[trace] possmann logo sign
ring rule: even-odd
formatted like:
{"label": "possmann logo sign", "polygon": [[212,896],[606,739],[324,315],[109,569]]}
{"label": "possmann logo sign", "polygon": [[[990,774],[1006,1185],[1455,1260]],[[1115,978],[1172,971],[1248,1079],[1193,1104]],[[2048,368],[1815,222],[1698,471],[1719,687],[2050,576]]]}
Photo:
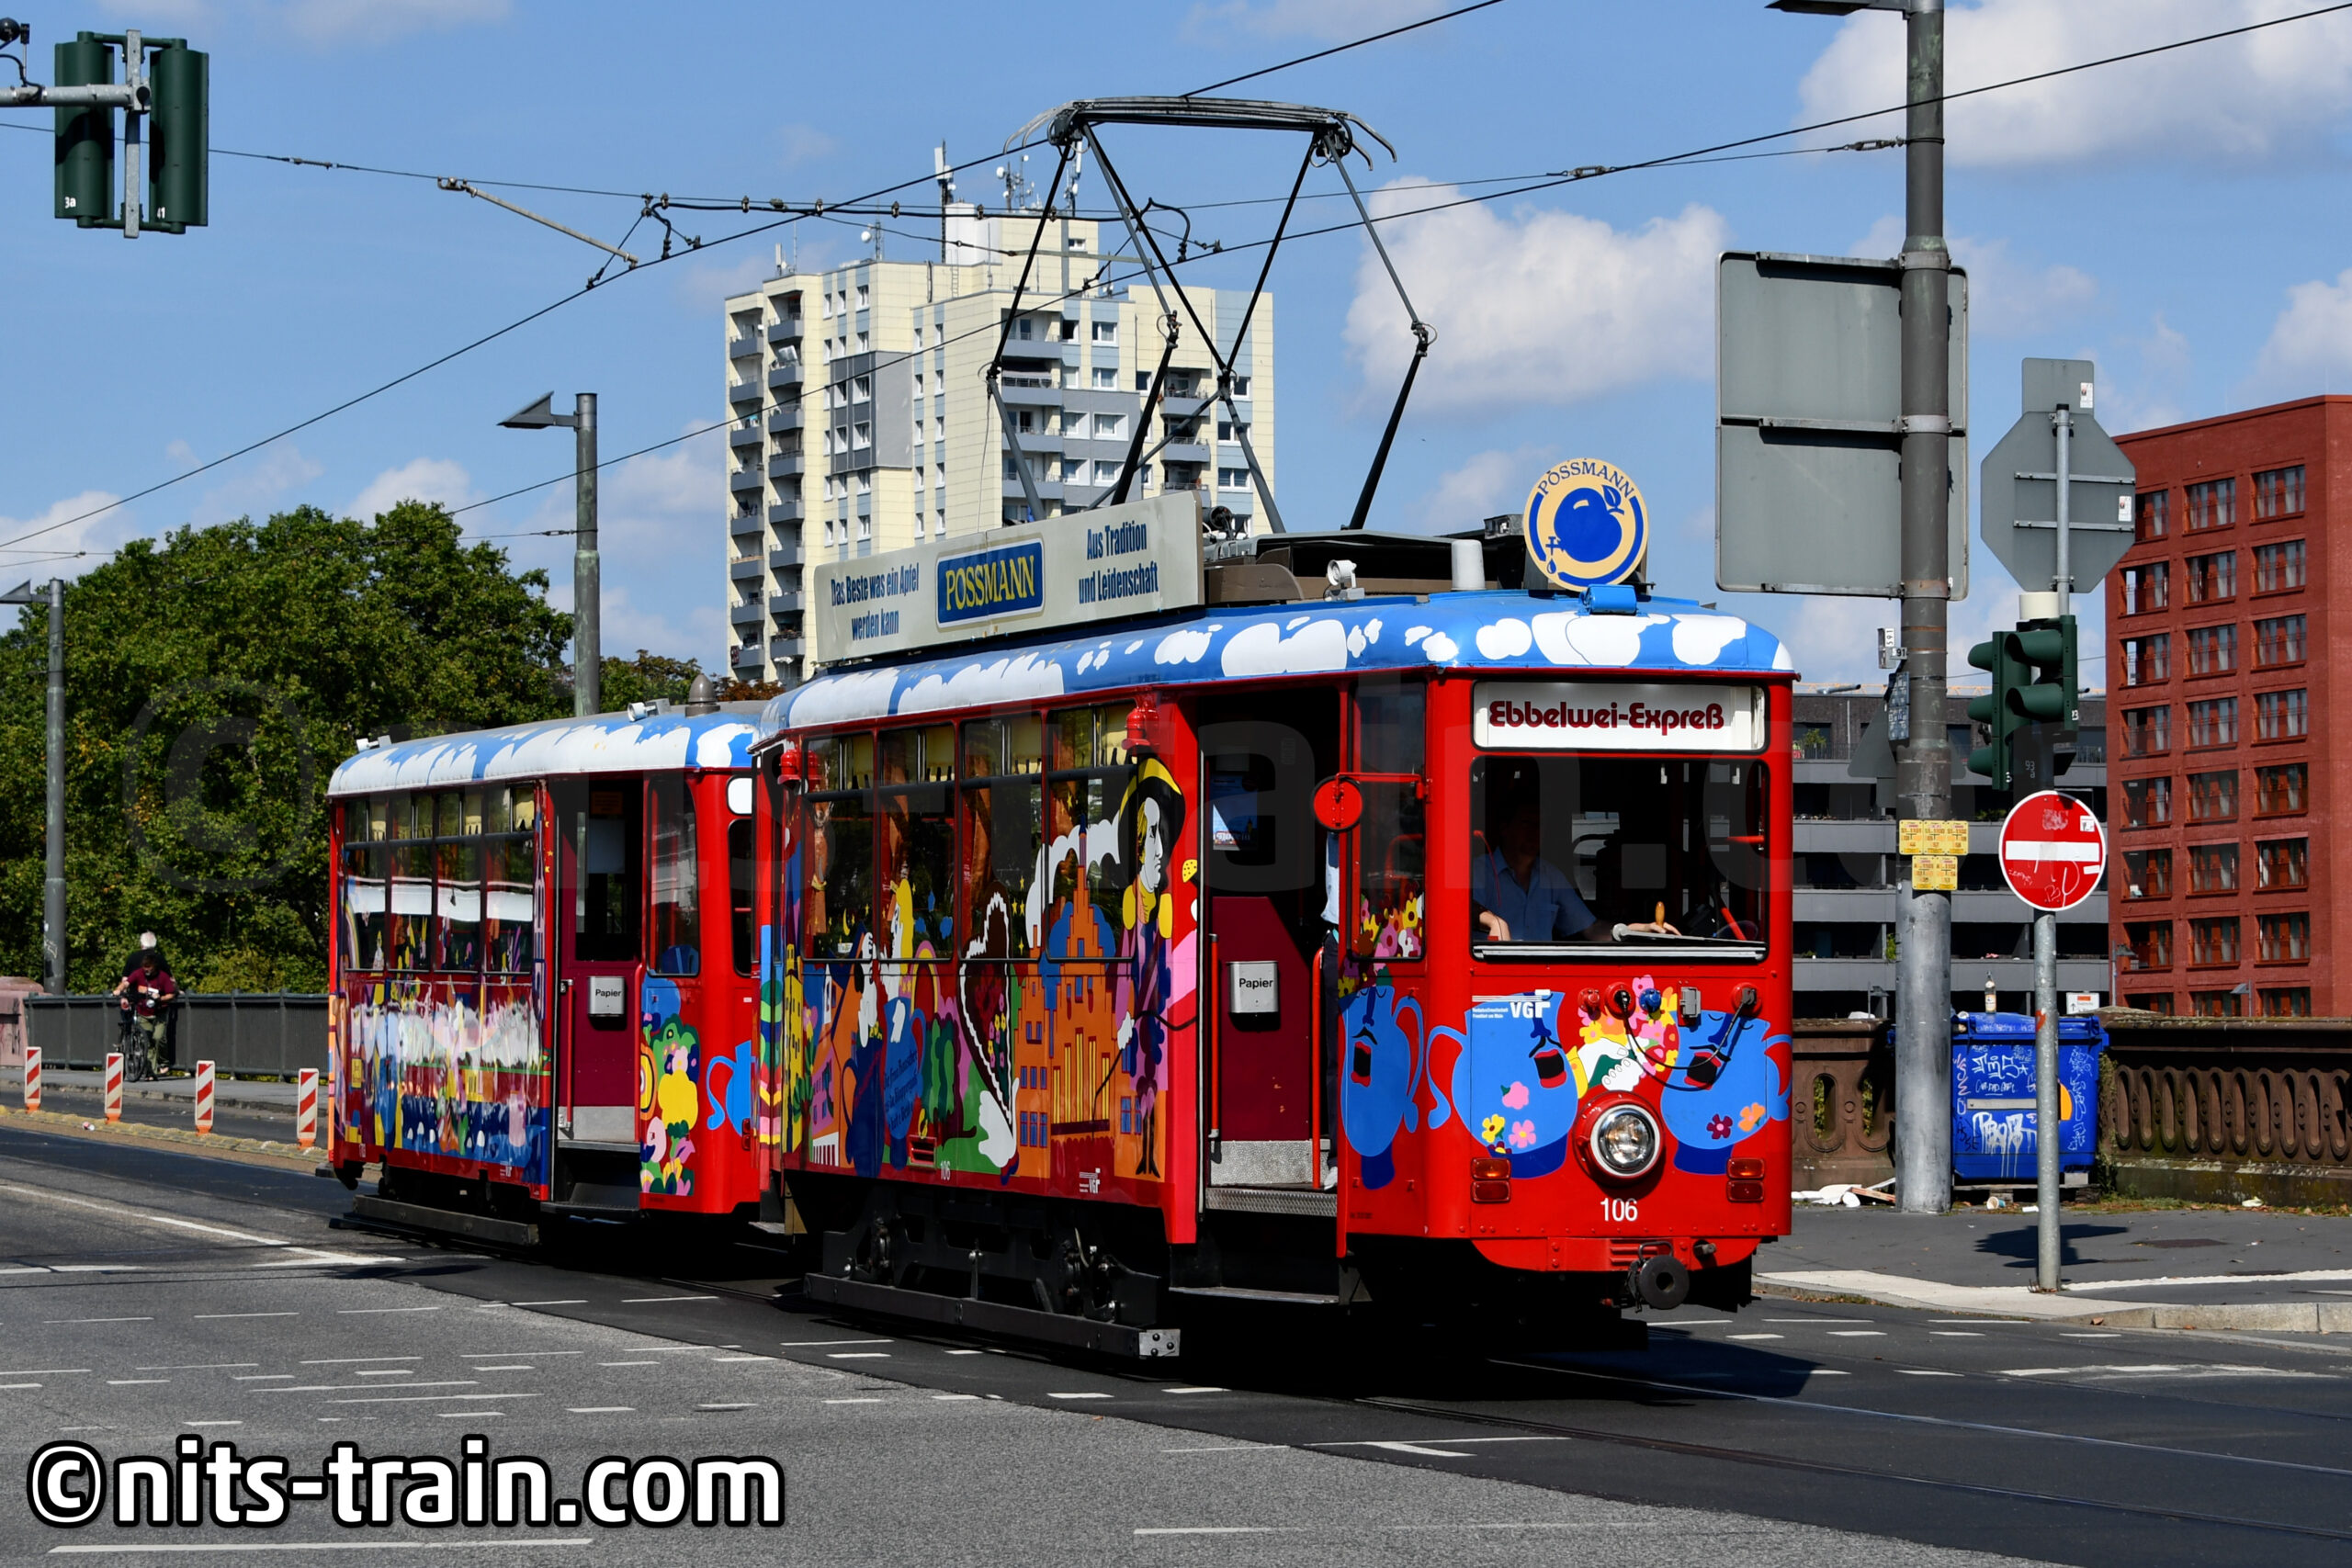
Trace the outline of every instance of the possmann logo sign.
{"label": "possmann logo sign", "polygon": [[1755,685],[1492,682],[1474,687],[1473,739],[1479,747],[1497,750],[1749,751],[1762,749],[1766,726],[1764,687]]}
{"label": "possmann logo sign", "polygon": [[1044,552],[1040,543],[1034,540],[941,559],[936,569],[937,620],[942,626],[976,619],[993,618],[1035,611],[1044,607]]}

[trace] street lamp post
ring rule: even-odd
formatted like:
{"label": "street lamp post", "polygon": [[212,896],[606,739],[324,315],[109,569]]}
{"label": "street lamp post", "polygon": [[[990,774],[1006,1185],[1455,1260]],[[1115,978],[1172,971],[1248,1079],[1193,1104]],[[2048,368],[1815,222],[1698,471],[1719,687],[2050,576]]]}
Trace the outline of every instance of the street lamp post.
{"label": "street lamp post", "polygon": [[523,429],[570,427],[575,432],[575,569],[573,629],[575,716],[591,716],[601,710],[600,561],[598,551],[596,393],[576,392],[574,412],[560,415],[551,410],[551,391],[500,423],[503,427]]}

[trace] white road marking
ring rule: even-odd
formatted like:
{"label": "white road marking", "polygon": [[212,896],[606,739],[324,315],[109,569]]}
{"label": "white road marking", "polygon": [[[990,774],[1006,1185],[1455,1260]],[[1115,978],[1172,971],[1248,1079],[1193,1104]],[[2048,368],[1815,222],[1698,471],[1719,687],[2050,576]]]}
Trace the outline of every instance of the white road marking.
{"label": "white road marking", "polygon": [[1048,1392],[1047,1397],[1062,1400],[1081,1400],[1108,1399],[1113,1397],[1110,1393],[1100,1392]]}
{"label": "white road marking", "polygon": [[981,1354],[981,1350],[971,1348],[954,1348],[946,1350],[944,1354],[952,1356],[970,1356]]}
{"label": "white road marking", "polygon": [[472,1370],[486,1371],[536,1371],[536,1366],[522,1364],[503,1364],[478,1367]]}
{"label": "white road marking", "polygon": [[708,1294],[691,1294],[651,1297],[646,1298],[623,1298],[621,1304],[643,1304],[690,1302],[715,1301],[718,1297]]}
{"label": "white road marking", "polygon": [[2093,1338],[2121,1337],[2120,1333],[2107,1331],[2062,1331],[2062,1337]]}
{"label": "white road marking", "polygon": [[1930,1337],[1984,1337],[1982,1333],[1954,1330],[1930,1330]]}
{"label": "white road marking", "polygon": [[981,1395],[968,1393],[937,1393],[932,1396],[935,1401],[947,1402],[980,1401]]}
{"label": "white road marking", "polygon": [[[340,1405],[388,1403],[425,1403],[456,1400],[477,1400],[484,1396],[475,1393],[438,1395],[374,1396],[365,1398],[345,1399],[328,1402]],[[502,1392],[489,1396],[507,1400],[542,1397],[538,1393]]]}
{"label": "white road marking", "polygon": [[192,1420],[181,1423],[185,1426],[192,1427],[240,1427],[244,1424],[242,1420],[232,1419],[209,1419],[205,1420]]}
{"label": "white road marking", "polygon": [[349,1315],[425,1313],[444,1310],[441,1304],[429,1305],[368,1309],[338,1309],[339,1314]]}
{"label": "white road marking", "polygon": [[155,1320],[151,1316],[122,1316],[119,1317],[98,1317],[65,1320],[44,1320],[44,1325],[70,1325],[132,1322],[151,1322]]}
{"label": "white road marking", "polygon": [[886,1402],[880,1397],[849,1397],[847,1398],[829,1398],[822,1402],[830,1405],[878,1404]]}
{"label": "white road marking", "polygon": [[567,1413],[573,1414],[599,1414],[633,1413],[635,1407],[618,1406],[602,1406],[598,1407],[569,1407]]}
{"label": "white road marking", "polygon": [[[755,1407],[753,1404],[746,1402],[738,1403],[709,1403],[698,1404],[697,1409],[705,1411],[730,1411],[750,1409]],[[943,1397],[958,1397],[956,1396],[939,1396]]]}
{"label": "white road marking", "polygon": [[330,1365],[359,1365],[394,1361],[421,1361],[424,1358],[420,1355],[385,1355],[381,1356],[349,1358],[317,1359],[305,1359],[297,1363],[307,1366]]}
{"label": "white road marking", "polygon": [[39,1390],[44,1385],[39,1382],[7,1382],[0,1384],[0,1391]]}
{"label": "white road marking", "polygon": [[51,1375],[65,1375],[89,1372],[92,1369],[80,1368],[76,1369],[24,1369],[0,1370],[0,1377],[28,1377]]}
{"label": "white road marking", "polygon": [[458,1359],[494,1359],[503,1357],[524,1356],[537,1359],[554,1357],[584,1355],[584,1351],[574,1349],[534,1349],[518,1352],[513,1351],[470,1353],[462,1353]]}
{"label": "white road marking", "polygon": [[111,1202],[101,1202],[70,1197],[40,1187],[0,1181],[0,1190],[47,1201],[101,1213],[128,1223],[187,1231],[259,1246],[277,1247],[290,1245],[284,1239],[183,1220]]}
{"label": "white road marking", "polygon": [[283,1312],[260,1312],[209,1314],[194,1314],[193,1320],[198,1321],[244,1318],[286,1317],[300,1315],[297,1312],[287,1311]]}
{"label": "white road marking", "polygon": [[663,1364],[656,1360],[649,1360],[609,1361],[598,1364],[603,1368],[623,1368],[658,1366]]}
{"label": "white road marking", "polygon": [[455,1418],[469,1419],[495,1416],[503,1416],[503,1411],[484,1410],[479,1411],[447,1412],[436,1413],[441,1418]]}
{"label": "white road marking", "polygon": [[1774,1317],[1762,1320],[1768,1323],[1789,1325],[1818,1325],[1838,1324],[1868,1324],[1876,1321],[1868,1319],[1844,1319],[1808,1317],[1791,1318],[1787,1317]]}
{"label": "white road marking", "polygon": [[147,1378],[140,1379],[107,1380],[108,1386],[136,1386],[166,1384],[171,1381],[167,1378]]}
{"label": "white road marking", "polygon": [[516,1302],[510,1304],[519,1307],[530,1307],[569,1304],[586,1304],[586,1298],[571,1298],[540,1301]]}
{"label": "white road marking", "polygon": [[711,1357],[714,1364],[768,1361],[776,1359],[762,1355],[751,1354],[730,1355]]}
{"label": "white road marking", "polygon": [[1164,1388],[1161,1392],[1165,1393],[1182,1395],[1220,1393],[1229,1391],[1222,1387],[1201,1385],[1203,1386],[1180,1386]]}
{"label": "white road marking", "polygon": [[1831,1337],[1886,1337],[1883,1331],[1871,1330],[1839,1329],[1831,1331]]}
{"label": "white road marking", "polygon": [[1238,1452],[1275,1452],[1289,1451],[1289,1445],[1243,1444],[1197,1448],[1170,1449],[1161,1450],[1163,1455]]}
{"label": "white road marking", "polygon": [[[50,1549],[49,1555],[119,1553],[124,1554],[201,1553],[220,1554],[251,1551],[278,1551],[481,1550],[484,1542],[462,1540],[425,1540],[408,1539],[394,1540],[344,1540],[293,1542],[285,1541],[263,1542],[246,1540],[230,1544],[184,1543],[62,1545]],[[500,1548],[571,1547],[594,1545],[594,1537],[534,1540],[526,1538],[502,1539],[494,1544]]]}
{"label": "white road marking", "polygon": [[1905,1369],[1896,1369],[1900,1375],[1925,1377],[1957,1378],[1964,1375],[1956,1371],[1931,1370]]}
{"label": "white road marking", "polygon": [[1786,1338],[1782,1334],[1757,1332],[1733,1335],[1726,1337],[1730,1339],[1740,1341],[1754,1341],[1781,1340]]}
{"label": "white road marking", "polygon": [[144,1266],[122,1264],[99,1264],[68,1265],[62,1264],[51,1266],[53,1271],[59,1273],[104,1273],[124,1271],[141,1271]]}
{"label": "white road marking", "polygon": [[1461,1459],[1471,1457],[1464,1453],[1402,1441],[1378,1441],[1356,1445],[1374,1448],[1389,1451],[1430,1457]]}
{"label": "white road marking", "polygon": [[2331,1374],[2251,1365],[2207,1363],[2199,1364],[2112,1364],[2001,1370],[2000,1375],[2025,1377],[2097,1376],[2103,1377],[2145,1376],[2198,1377],[2244,1376],[2301,1379],[2318,1379]]}
{"label": "white road marking", "polygon": [[[849,1345],[865,1345],[886,1344],[896,1342],[889,1338],[851,1338],[817,1341],[778,1342],[785,1348],[820,1348]],[[978,1353],[967,1351],[949,1351],[950,1354]]]}
{"label": "white road marking", "polygon": [[[413,1369],[361,1369],[354,1374],[363,1378],[371,1377],[413,1377]],[[493,1369],[479,1368],[474,1370],[487,1371]]]}
{"label": "white road marking", "polygon": [[890,1359],[888,1352],[834,1352],[829,1354],[828,1359]]}
{"label": "white road marking", "polygon": [[258,1381],[291,1381],[293,1374],[244,1374],[237,1377],[233,1381],[246,1382]]}

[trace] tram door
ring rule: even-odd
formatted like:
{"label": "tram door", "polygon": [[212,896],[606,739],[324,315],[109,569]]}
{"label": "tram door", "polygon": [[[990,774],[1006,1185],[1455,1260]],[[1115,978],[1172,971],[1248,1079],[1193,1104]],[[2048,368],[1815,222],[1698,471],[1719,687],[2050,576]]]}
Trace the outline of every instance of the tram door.
{"label": "tram door", "polygon": [[[1215,1023],[1208,1179],[1211,1185],[1308,1187],[1319,1184],[1318,1141],[1332,1114],[1320,1104],[1317,954],[1329,927],[1321,836],[1311,811],[1314,787],[1337,766],[1339,706],[1334,690],[1292,690],[1272,705],[1262,696],[1204,703],[1200,713],[1203,809],[1200,829]],[[1279,721],[1261,716],[1272,706],[1283,714]]]}
{"label": "tram door", "polygon": [[562,781],[552,788],[560,835],[560,888],[556,923],[560,945],[555,1010],[558,1031],[558,1126],[567,1142],[636,1151],[638,1016],[643,973],[640,924],[644,907],[644,787],[639,777],[623,776]]}

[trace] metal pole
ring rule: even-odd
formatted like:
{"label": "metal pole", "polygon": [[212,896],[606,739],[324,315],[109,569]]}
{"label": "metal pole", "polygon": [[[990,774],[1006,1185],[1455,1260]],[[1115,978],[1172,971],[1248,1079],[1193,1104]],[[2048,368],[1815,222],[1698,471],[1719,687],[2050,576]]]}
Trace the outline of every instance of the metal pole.
{"label": "metal pole", "polygon": [[596,393],[575,393],[575,563],[574,610],[575,716],[589,716],[601,711],[600,566],[597,534],[598,527]]}
{"label": "metal pole", "polygon": [[2070,613],[2069,600],[2074,589],[2069,550],[2071,470],[2071,407],[2064,402],[2052,412],[2056,450],[2055,476],[2056,500],[2053,589],[2061,597],[2060,615]]}
{"label": "metal pole", "polygon": [[2060,1208],[2062,1141],[2059,1089],[2056,977],[2056,916],[2051,911],[2037,913],[2033,932],[2036,976],[2036,1049],[2037,1183],[2039,1212],[2037,1289],[2053,1292],[2060,1290]]}
{"label": "metal pole", "polygon": [[[1897,749],[1897,810],[1905,818],[1941,820],[1951,816],[1952,762],[1945,728],[1949,558],[1949,254],[1943,233],[1943,0],[1910,0],[1907,8],[1906,231],[1903,256],[1901,555],[1903,644],[1909,691],[1909,739]],[[1951,905],[1947,894],[1917,891],[1905,877],[1900,887],[1899,1023],[1894,1132],[1899,1208],[1907,1213],[1943,1213],[1951,1201]]]}
{"label": "metal pole", "polygon": [[62,620],[64,585],[61,578],[49,583],[49,667],[46,723],[46,866],[44,895],[43,949],[47,988],[51,996],[66,994],[67,922],[65,869],[65,734],[64,647]]}

